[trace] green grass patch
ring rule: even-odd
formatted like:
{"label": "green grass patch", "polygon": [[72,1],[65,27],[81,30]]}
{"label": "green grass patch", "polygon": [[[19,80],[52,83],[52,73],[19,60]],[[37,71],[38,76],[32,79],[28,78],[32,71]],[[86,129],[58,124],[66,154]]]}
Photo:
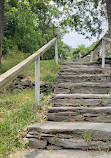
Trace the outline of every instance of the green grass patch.
{"label": "green grass patch", "polygon": [[25,53],[19,52],[10,52],[8,53],[2,57],[2,66],[0,68],[0,74],[4,73],[5,72],[13,67],[25,59],[30,55]]}
{"label": "green grass patch", "polygon": [[37,114],[37,110],[35,109],[34,100],[34,90],[27,90],[27,91],[19,93],[10,94],[7,92],[6,94],[2,94],[2,96],[0,99],[0,113],[2,114],[0,118],[0,157],[4,157],[2,158],[8,157],[9,153],[13,151],[14,147],[22,147],[23,145],[23,144],[20,138],[20,134],[28,124],[36,122],[40,121],[39,120],[39,118]]}
{"label": "green grass patch", "polygon": [[[39,109],[35,109],[34,96],[34,89],[32,88],[33,89],[29,89],[19,92],[15,92],[11,93],[10,89],[7,90],[2,93],[0,93],[0,157],[3,158],[8,158],[9,154],[14,151],[15,148],[22,148],[24,145],[22,141],[21,140],[21,134],[27,126],[28,125],[35,123],[40,122],[41,118],[43,119],[43,116],[45,109],[44,109],[47,105],[48,107],[47,102],[50,96],[44,96],[44,94],[41,94],[40,98],[41,102],[40,108]],[[55,62],[54,60],[49,60],[44,61],[41,61],[41,74],[40,78],[44,81],[50,83],[48,84],[53,84],[55,81],[59,67]],[[8,70],[26,58],[27,56],[20,52],[17,53],[19,54],[10,53],[3,57],[2,60],[2,67],[0,67],[0,74],[1,74]],[[35,65],[34,63],[28,67],[25,71],[20,74],[26,74],[30,80],[31,79],[33,81],[35,77]]]}
{"label": "green grass patch", "polygon": [[[7,71],[18,64],[19,63],[21,62],[29,56],[30,55],[25,53],[19,52],[11,52],[7,54],[2,57],[2,66],[0,68],[0,75]],[[40,70],[41,76],[40,74],[40,79],[44,81],[54,81],[54,79],[56,76],[56,74],[60,68],[60,66],[55,64],[57,63],[53,60],[41,60],[40,65]],[[35,79],[35,63],[31,64],[27,69],[25,69],[22,73],[26,74],[33,82]]]}

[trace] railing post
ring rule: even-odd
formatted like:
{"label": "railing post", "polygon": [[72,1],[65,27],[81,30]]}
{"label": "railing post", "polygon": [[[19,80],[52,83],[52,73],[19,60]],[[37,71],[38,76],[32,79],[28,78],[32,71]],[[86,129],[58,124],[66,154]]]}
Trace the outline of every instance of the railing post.
{"label": "railing post", "polygon": [[55,42],[55,59],[57,65],[58,63],[58,51],[57,40]]}
{"label": "railing post", "polygon": [[102,40],[102,68],[106,67],[105,66],[105,40]]}
{"label": "railing post", "polygon": [[91,51],[90,63],[91,62],[93,61],[93,51]]}
{"label": "railing post", "polygon": [[38,57],[38,58],[35,62],[35,106],[36,108],[39,107],[40,102],[39,98],[40,100],[40,57]]}

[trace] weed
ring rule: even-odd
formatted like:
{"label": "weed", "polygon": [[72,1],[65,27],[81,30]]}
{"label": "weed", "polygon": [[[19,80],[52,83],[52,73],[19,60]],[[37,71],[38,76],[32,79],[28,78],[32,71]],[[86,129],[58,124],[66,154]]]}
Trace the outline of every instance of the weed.
{"label": "weed", "polygon": [[103,74],[107,75],[108,73],[108,71],[106,70],[102,70],[102,74]]}
{"label": "weed", "polygon": [[85,78],[83,82],[90,82],[91,80],[91,78],[87,78],[86,80]]}
{"label": "weed", "polygon": [[54,82],[55,82],[55,79],[57,75],[50,73],[46,74],[41,78],[45,81]]}
{"label": "weed", "polygon": [[51,145],[53,145],[55,143],[57,136],[56,134],[56,136],[51,138],[50,141]]}
{"label": "weed", "polygon": [[97,145],[97,149],[100,153],[101,151],[101,146],[99,145]]}
{"label": "weed", "polygon": [[78,114],[82,114],[81,110],[76,110],[77,115]]}
{"label": "weed", "polygon": [[75,106],[77,107],[83,107],[85,105],[79,104],[77,105]]}
{"label": "weed", "polygon": [[105,101],[105,97],[103,97],[99,99],[100,103],[103,103]]}
{"label": "weed", "polygon": [[44,120],[48,121],[48,119],[45,115]]}
{"label": "weed", "polygon": [[76,117],[75,120],[76,121],[80,121],[80,118]]}
{"label": "weed", "polygon": [[40,101],[44,101],[44,94],[42,92],[40,95]]}
{"label": "weed", "polygon": [[90,142],[91,142],[92,138],[92,131],[88,131],[90,132],[86,133],[85,137],[84,135],[84,139],[87,143]]}
{"label": "weed", "polygon": [[66,120],[62,120],[62,122],[68,122]]}
{"label": "weed", "polygon": [[50,107],[53,107],[54,105],[54,103],[50,103]]}
{"label": "weed", "polygon": [[73,93],[75,89],[75,87],[72,87],[70,90],[71,93]]}

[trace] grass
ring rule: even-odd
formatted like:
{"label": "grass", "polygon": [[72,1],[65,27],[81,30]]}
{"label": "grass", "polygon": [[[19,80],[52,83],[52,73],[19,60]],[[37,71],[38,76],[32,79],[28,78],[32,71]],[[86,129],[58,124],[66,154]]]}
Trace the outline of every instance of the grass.
{"label": "grass", "polygon": [[87,143],[91,142],[92,138],[92,131],[88,131],[90,132],[86,133],[85,137],[84,135],[84,139]]}
{"label": "grass", "polygon": [[[50,98],[51,94],[47,95],[49,96],[44,96],[44,94],[41,94],[40,98],[41,104],[39,109],[35,109],[34,96],[34,89],[29,89],[19,92],[13,92],[12,94],[9,88],[8,90],[6,90],[2,93],[0,93],[0,157],[3,158],[8,158],[9,154],[15,150],[15,148],[22,148],[26,145],[22,142],[21,138],[21,134],[29,124],[31,124],[44,121],[46,112],[46,107],[50,105],[47,104]],[[44,82],[54,83],[57,75],[55,74],[59,71],[59,66],[57,66],[54,60],[45,61],[41,61],[41,77],[40,75],[41,80],[46,81]],[[10,53],[2,58],[2,66],[0,69],[0,74],[4,73],[6,71],[20,62],[24,59],[25,59],[27,55],[25,53],[25,55],[20,52],[17,53],[19,54]],[[34,65],[33,63],[30,67],[23,72],[24,73],[33,81],[35,75],[34,68],[35,70]],[[17,56],[17,58],[16,59],[16,54]]]}
{"label": "grass", "polygon": [[[22,61],[28,57],[30,55],[28,54],[25,53],[25,54],[21,52],[14,52],[16,53],[11,52],[9,53],[8,54],[3,56],[2,59],[2,66],[0,68],[0,75],[2,74]],[[40,80],[48,81],[53,80],[54,82],[54,78],[56,77],[56,74],[60,67],[58,66],[60,65],[57,66],[54,60],[42,60],[40,63],[41,67],[40,68],[41,74],[40,78],[42,79]],[[24,71],[23,72],[25,75],[26,73],[28,77],[32,80],[36,79],[35,78],[35,65],[34,63],[32,64]]]}

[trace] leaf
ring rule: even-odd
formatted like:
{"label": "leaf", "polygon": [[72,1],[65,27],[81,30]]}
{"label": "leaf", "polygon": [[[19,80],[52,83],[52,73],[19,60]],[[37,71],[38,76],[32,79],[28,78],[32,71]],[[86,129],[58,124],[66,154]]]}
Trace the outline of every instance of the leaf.
{"label": "leaf", "polygon": [[0,118],[2,115],[2,113],[0,113]]}

